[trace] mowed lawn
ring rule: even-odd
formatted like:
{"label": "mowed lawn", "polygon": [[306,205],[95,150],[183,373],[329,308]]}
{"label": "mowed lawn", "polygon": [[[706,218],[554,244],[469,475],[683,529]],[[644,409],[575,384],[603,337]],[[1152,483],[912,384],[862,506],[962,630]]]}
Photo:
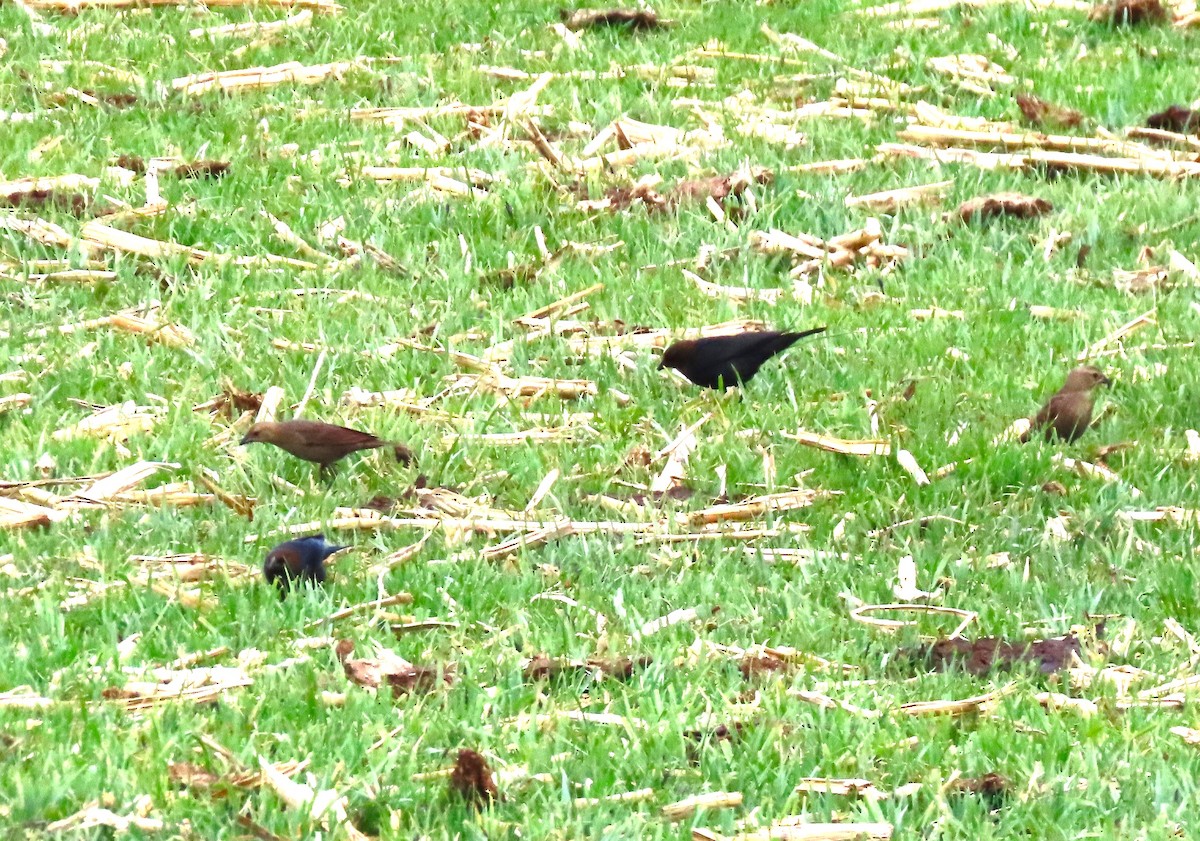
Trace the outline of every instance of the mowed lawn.
{"label": "mowed lawn", "polygon": [[[386,838],[1182,838],[1197,830],[1200,760],[1193,690],[1200,658],[1197,566],[1200,387],[1196,136],[1162,145],[1124,132],[1200,91],[1200,31],[1168,21],[1126,28],[1088,19],[1087,9],[1002,3],[867,16],[840,2],[671,2],[655,8],[665,27],[558,30],[559,8],[539,2],[348,3],[344,9],[259,6],[0,11],[0,283],[0,835],[233,839],[378,836]],[[741,323],[793,330],[829,326],[772,361],[740,393],[721,396],[658,371],[659,348],[691,328]],[[267,393],[267,413],[344,423],[411,446],[418,464],[405,467],[381,452],[350,456],[328,476],[274,448],[237,446]],[[1108,374],[1093,428],[1074,444],[1005,438],[1084,360]],[[1023,641],[1076,634],[1078,659],[937,670],[922,646],[953,634]],[[354,546],[332,562],[328,585],[280,597],[257,574],[266,552],[292,528]],[[451,788],[448,773],[463,748],[485,758],[502,799],[479,809]],[[961,202],[1008,190],[1049,202],[1038,216],[960,220]],[[203,90],[192,74],[298,63],[280,84]],[[1081,114],[1074,126],[1029,125],[1013,96],[1028,93]],[[926,202],[846,205],[846,197],[940,183]],[[945,146],[984,152],[1066,154],[1135,163],[999,159],[936,151]],[[795,441],[796,433],[854,442],[876,454],[848,455]],[[800,251],[763,251],[771,230],[802,237]],[[396,691],[364,687],[378,668],[409,679]],[[576,662],[549,678],[526,668],[537,657]],[[116,490],[95,482],[139,463],[152,463]],[[717,809],[662,808],[714,792]],[[909,599],[949,611],[869,610]],[[127,168],[174,156],[157,179]],[[963,792],[961,782],[990,775],[992,794]],[[1025,137],[1032,130],[1089,138],[1079,144]],[[86,180],[32,185],[18,179],[72,174]],[[279,29],[206,30],[292,20]],[[361,120],[365,108],[415,109]]]}

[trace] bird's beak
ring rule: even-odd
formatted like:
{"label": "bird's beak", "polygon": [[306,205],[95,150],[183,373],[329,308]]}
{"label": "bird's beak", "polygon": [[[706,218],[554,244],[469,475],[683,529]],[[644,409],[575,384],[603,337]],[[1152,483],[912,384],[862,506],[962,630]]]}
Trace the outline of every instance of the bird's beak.
{"label": "bird's beak", "polygon": [[239,443],[240,445],[244,446],[255,442],[247,435],[242,438]]}
{"label": "bird's beak", "polygon": [[1102,376],[1101,383],[1105,386],[1111,388],[1112,384],[1112,380],[1106,376]]}
{"label": "bird's beak", "polygon": [[665,360],[660,359],[660,361],[657,367],[658,370],[662,370],[666,368]]}

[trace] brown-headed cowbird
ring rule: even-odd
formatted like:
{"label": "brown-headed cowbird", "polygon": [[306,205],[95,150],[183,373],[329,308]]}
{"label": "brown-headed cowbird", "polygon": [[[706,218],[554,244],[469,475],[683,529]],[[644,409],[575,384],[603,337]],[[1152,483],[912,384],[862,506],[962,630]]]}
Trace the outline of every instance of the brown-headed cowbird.
{"label": "brown-headed cowbird", "polygon": [[281,599],[285,597],[293,582],[306,580],[318,585],[326,580],[325,559],[334,553],[348,547],[328,543],[322,533],[287,541],[276,546],[266,556],[263,567],[263,573],[267,582],[279,588]]}
{"label": "brown-headed cowbird", "polygon": [[1019,438],[1022,443],[1026,442],[1036,430],[1043,430],[1046,441],[1056,437],[1068,443],[1078,439],[1090,426],[1094,404],[1094,389],[1100,385],[1111,386],[1111,380],[1095,366],[1081,366],[1071,371],[1061,389],[1051,397],[1031,421],[1031,428]]}
{"label": "brown-headed cowbird", "polygon": [[299,458],[320,465],[322,472],[333,463],[356,451],[389,447],[394,448],[396,460],[407,465],[413,461],[413,455],[409,448],[401,444],[385,441],[369,433],[327,423],[299,419],[280,422],[265,422],[255,423],[241,440],[242,445],[259,442],[272,444]]}
{"label": "brown-headed cowbird", "polygon": [[798,332],[761,331],[680,341],[668,346],[664,352],[659,368],[674,368],[694,384],[715,389],[747,382],[755,375],[766,360],[788,348],[799,339],[826,331],[825,326]]}

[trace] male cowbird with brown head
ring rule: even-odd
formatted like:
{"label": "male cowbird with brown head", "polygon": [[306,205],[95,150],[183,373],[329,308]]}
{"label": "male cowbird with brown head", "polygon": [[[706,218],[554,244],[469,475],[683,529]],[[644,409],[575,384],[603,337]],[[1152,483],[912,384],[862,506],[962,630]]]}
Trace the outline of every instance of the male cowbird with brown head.
{"label": "male cowbird with brown head", "polygon": [[1019,438],[1022,443],[1026,442],[1036,430],[1043,430],[1046,441],[1057,437],[1068,444],[1077,440],[1090,427],[1094,405],[1094,389],[1100,385],[1111,386],[1111,380],[1095,366],[1081,366],[1071,371],[1061,389],[1051,397],[1031,421],[1031,428]]}
{"label": "male cowbird with brown head", "polygon": [[241,440],[242,445],[260,442],[272,444],[301,459],[318,464],[323,472],[333,463],[356,451],[389,447],[393,448],[397,461],[406,464],[413,462],[413,455],[409,448],[401,444],[385,441],[369,433],[327,423],[299,419],[280,422],[256,422]]}
{"label": "male cowbird with brown head", "polygon": [[664,352],[659,368],[674,368],[696,385],[716,389],[748,382],[758,371],[764,362],[806,336],[824,332],[827,328],[823,326],[797,332],[761,331],[680,341],[668,346]]}
{"label": "male cowbird with brown head", "polygon": [[328,543],[322,533],[287,541],[276,546],[267,554],[263,567],[264,577],[268,583],[279,588],[281,600],[294,583],[308,581],[318,585],[325,582],[326,578],[325,561],[330,555],[347,547]]}

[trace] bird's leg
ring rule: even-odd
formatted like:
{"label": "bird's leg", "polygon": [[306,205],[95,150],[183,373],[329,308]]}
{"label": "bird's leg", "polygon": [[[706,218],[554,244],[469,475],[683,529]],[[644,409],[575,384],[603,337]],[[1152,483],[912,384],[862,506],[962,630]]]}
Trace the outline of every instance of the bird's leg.
{"label": "bird's leg", "polygon": [[712,401],[715,415],[719,417],[722,425],[727,428],[730,422],[728,412],[730,407],[741,402],[743,395],[741,387],[731,386],[722,391],[710,392],[710,397]]}
{"label": "bird's leg", "polygon": [[680,412],[685,412],[697,407],[703,411],[707,412],[710,406],[718,402],[719,398],[711,389],[702,389],[699,393],[686,402],[681,408]]}
{"label": "bird's leg", "polygon": [[[730,400],[726,392],[718,390],[705,388],[682,407],[681,411],[690,411],[693,407],[703,412],[718,416],[727,422],[726,408],[729,404]],[[737,388],[732,390],[736,392]]]}

